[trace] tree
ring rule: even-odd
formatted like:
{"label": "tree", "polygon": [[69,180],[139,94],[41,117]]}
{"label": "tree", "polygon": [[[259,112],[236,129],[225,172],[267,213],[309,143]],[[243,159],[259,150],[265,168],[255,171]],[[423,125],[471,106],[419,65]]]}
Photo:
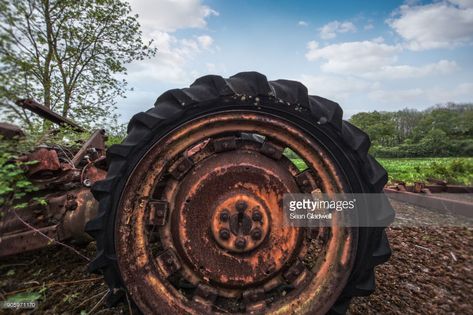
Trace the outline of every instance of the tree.
{"label": "tree", "polygon": [[387,157],[468,156],[473,156],[473,104],[458,104],[450,103],[429,108],[423,111],[405,109],[397,112],[364,112],[353,115],[349,121],[369,134],[373,144],[370,149],[370,153],[379,157]]}
{"label": "tree", "polygon": [[120,0],[0,0],[0,106],[7,119],[20,121],[24,124],[32,126],[32,116],[14,105],[14,101],[18,98],[32,97],[43,103],[46,107],[89,126],[102,125],[115,120],[115,100],[117,96],[124,96],[127,82],[123,79],[119,79],[119,75],[126,74],[125,64],[154,56],[156,50],[143,41],[137,17],[132,15],[129,4]]}
{"label": "tree", "polygon": [[408,108],[392,113],[392,118],[395,123],[396,127],[397,137],[397,144],[401,143],[405,140],[411,137],[414,129],[425,114],[414,109],[406,109]]}
{"label": "tree", "polygon": [[396,136],[396,127],[394,123],[391,118],[389,113],[383,113],[375,111],[374,112],[364,113],[366,112],[359,113],[352,116],[349,121],[367,133],[372,141],[373,145],[380,145],[384,146],[391,145]]}

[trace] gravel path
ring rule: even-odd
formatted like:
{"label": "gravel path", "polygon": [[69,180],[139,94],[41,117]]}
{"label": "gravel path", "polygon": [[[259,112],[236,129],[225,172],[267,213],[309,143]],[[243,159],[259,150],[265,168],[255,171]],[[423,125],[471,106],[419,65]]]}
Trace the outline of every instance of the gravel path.
{"label": "gravel path", "polygon": [[[465,222],[464,219],[447,218],[452,226],[440,228],[424,227],[405,227],[393,226],[387,230],[393,251],[393,256],[389,262],[377,268],[377,290],[372,296],[354,299],[350,309],[350,314],[473,314],[473,224],[468,227],[454,227],[456,222]],[[86,273],[85,260],[67,249],[50,248],[40,251],[19,255],[15,257],[4,259],[0,262],[0,300],[16,295],[36,293],[41,295],[35,314],[83,314],[92,310],[94,314],[129,314],[129,308],[126,303],[113,309],[107,309],[101,301],[107,290],[100,277]],[[438,221],[445,218],[435,213],[399,202],[391,201],[399,217],[424,222]],[[78,249],[87,257],[93,257],[95,249],[92,243],[85,248]]]}
{"label": "gravel path", "polygon": [[355,298],[350,308],[350,314],[473,314],[473,225],[466,227],[454,227],[455,223],[464,223],[472,220],[464,218],[454,218],[432,212],[422,208],[395,201],[391,201],[397,216],[424,222],[447,222],[450,227],[393,227],[386,229],[390,241],[393,254],[389,262],[376,268],[377,290],[370,297]]}

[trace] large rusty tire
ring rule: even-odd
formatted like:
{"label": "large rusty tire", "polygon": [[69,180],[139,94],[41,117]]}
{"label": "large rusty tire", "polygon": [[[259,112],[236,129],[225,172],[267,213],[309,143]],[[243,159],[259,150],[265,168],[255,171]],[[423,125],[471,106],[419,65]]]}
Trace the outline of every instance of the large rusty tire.
{"label": "large rusty tire", "polygon": [[[345,314],[352,297],[372,294],[375,288],[374,267],[388,260],[391,252],[384,228],[393,220],[394,212],[385,206],[369,214],[370,227],[348,228],[341,227],[310,229],[281,227],[280,197],[286,192],[309,192],[319,188],[322,192],[380,193],[387,180],[387,173],[368,153],[370,142],[366,134],[342,119],[342,111],[338,104],[317,96],[309,96],[306,87],[299,82],[284,80],[268,81],[264,75],[254,72],[244,72],[227,79],[212,75],[199,78],[188,88],[167,91],[157,99],[154,108],[134,116],[128,125],[128,135],[122,144],[113,146],[106,152],[109,166],[107,179],[94,185],[93,194],[100,204],[98,216],[87,224],[87,231],[97,240],[97,257],[90,265],[90,270],[102,273],[110,289],[109,303],[114,304],[127,293],[142,313],[172,314],[243,313],[308,314]],[[309,167],[302,172],[281,153],[284,148],[292,148]]]}

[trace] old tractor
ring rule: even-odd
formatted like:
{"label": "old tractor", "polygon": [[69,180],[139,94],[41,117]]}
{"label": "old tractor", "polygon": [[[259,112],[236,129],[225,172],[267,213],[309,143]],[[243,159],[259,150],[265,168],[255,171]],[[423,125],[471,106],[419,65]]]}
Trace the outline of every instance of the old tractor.
{"label": "old tractor", "polygon": [[[134,115],[128,126],[128,135],[122,143],[105,150],[103,131],[97,130],[75,155],[54,147],[40,147],[23,159],[40,161],[30,167],[28,174],[48,203],[44,206],[34,204],[2,218],[0,256],[10,255],[46,246],[50,243],[44,235],[60,240],[86,241],[90,234],[96,241],[97,254],[89,269],[102,275],[110,288],[108,303],[113,304],[127,296],[143,314],[341,314],[345,313],[352,297],[371,294],[375,287],[374,267],[388,260],[391,252],[384,228],[394,219],[391,208],[370,209],[365,219],[371,221],[356,227],[294,227],[283,224],[282,198],[287,193],[381,193],[387,180],[386,172],[368,153],[370,142],[366,134],[342,119],[342,110],[338,104],[318,96],[309,95],[305,86],[298,82],[286,80],[268,81],[264,75],[254,72],[243,72],[227,79],[214,75],[200,77],[188,88],[170,90],[159,96],[152,109]],[[80,127],[31,101],[20,104],[57,123]],[[3,126],[3,134],[18,134],[22,132],[11,126]],[[297,159],[289,158],[287,152],[296,155]]]}

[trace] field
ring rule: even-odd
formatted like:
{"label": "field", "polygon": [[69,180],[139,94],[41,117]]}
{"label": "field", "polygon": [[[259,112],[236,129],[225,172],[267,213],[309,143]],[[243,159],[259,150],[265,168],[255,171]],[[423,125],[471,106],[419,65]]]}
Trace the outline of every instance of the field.
{"label": "field", "polygon": [[448,158],[405,158],[385,159],[381,158],[377,159],[383,166],[387,170],[390,183],[394,180],[404,181],[407,183],[412,183],[416,181],[425,181],[430,178],[445,180],[451,184],[456,184],[473,185],[473,157],[450,157]]}
{"label": "field", "polygon": [[[387,170],[389,178],[389,182],[398,181],[403,181],[409,184],[419,181],[427,181],[429,178],[434,179],[444,180],[451,184],[473,185],[473,157],[449,157],[447,158],[379,158],[376,160]],[[307,168],[306,164],[301,159],[295,158],[290,159],[301,171]]]}

